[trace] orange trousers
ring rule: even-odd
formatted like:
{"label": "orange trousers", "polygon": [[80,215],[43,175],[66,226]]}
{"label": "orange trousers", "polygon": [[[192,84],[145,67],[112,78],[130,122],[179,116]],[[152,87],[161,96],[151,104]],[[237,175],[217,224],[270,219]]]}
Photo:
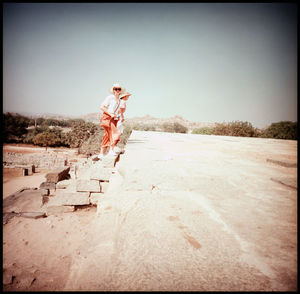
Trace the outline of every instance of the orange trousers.
{"label": "orange trousers", "polygon": [[117,122],[119,121],[111,119],[108,126],[101,125],[104,130],[104,135],[103,135],[101,144],[101,148],[109,147],[109,146],[113,147],[117,145],[120,139],[121,134],[118,132],[117,127]]}

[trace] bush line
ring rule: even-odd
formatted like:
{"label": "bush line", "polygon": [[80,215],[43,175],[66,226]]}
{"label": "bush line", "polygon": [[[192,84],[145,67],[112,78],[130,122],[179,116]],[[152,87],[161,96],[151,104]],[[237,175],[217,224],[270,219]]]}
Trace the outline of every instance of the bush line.
{"label": "bush line", "polygon": [[[78,152],[84,154],[94,154],[99,152],[103,131],[102,127],[91,122],[86,122],[82,119],[59,120],[55,119],[42,119],[44,118],[31,119],[18,114],[14,115],[9,112],[3,115],[3,142],[8,143],[24,143],[47,147],[57,147],[61,146],[74,148],[78,148]],[[228,136],[251,137],[297,140],[297,122],[283,121],[273,123],[267,128],[262,130],[253,127],[251,123],[240,121],[234,121],[227,123],[216,123],[214,127],[208,127],[196,128],[192,130],[192,134],[217,135]],[[151,131],[156,131],[176,133],[188,133],[188,128],[175,121],[174,123],[152,124],[137,124],[131,125],[127,123],[124,124],[124,131],[119,142],[118,146],[124,148],[130,135],[132,130]],[[63,132],[66,128],[70,128],[67,132]]]}

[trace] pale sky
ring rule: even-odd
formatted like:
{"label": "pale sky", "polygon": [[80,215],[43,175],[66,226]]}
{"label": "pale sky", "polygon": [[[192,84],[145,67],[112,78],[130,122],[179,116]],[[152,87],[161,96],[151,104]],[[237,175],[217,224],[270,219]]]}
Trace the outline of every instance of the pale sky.
{"label": "pale sky", "polygon": [[18,112],[49,113],[76,116],[98,112],[113,83],[121,83],[132,95],[128,101],[125,115],[129,118],[147,115],[163,118],[179,115],[186,119],[198,122],[215,122],[248,121],[255,127],[261,128],[272,123],[284,120],[297,121],[297,3],[277,3],[61,3],[3,3],[3,112]]}

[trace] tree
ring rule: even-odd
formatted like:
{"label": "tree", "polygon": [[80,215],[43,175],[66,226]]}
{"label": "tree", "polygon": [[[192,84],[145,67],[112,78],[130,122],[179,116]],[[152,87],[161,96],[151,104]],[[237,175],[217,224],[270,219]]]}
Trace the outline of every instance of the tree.
{"label": "tree", "polygon": [[177,122],[175,122],[174,125],[174,132],[177,133],[186,133],[188,132],[188,128],[184,126]]}
{"label": "tree", "polygon": [[95,134],[97,130],[97,126],[93,123],[90,122],[86,123],[86,122],[82,120],[78,120],[73,124],[72,129],[71,131],[67,133],[66,138],[66,142],[73,148],[77,148],[79,147],[93,135]]}
{"label": "tree", "polygon": [[297,140],[297,122],[285,121],[279,121],[281,122],[272,123],[271,126],[264,130],[261,136],[267,138],[284,139]]}
{"label": "tree", "polygon": [[47,119],[42,123],[48,126],[58,126],[59,124],[59,120],[50,118]]}
{"label": "tree", "polygon": [[41,133],[40,133],[36,135],[33,139],[33,143],[36,145],[42,146],[47,148],[49,146],[56,146],[60,143],[60,139],[54,132],[50,132],[49,131]]}
{"label": "tree", "polygon": [[45,119],[40,117],[41,118],[37,118],[36,120],[36,124],[38,125],[42,125],[45,121]]}
{"label": "tree", "polygon": [[235,122],[225,123],[217,123],[215,127],[213,129],[213,134],[216,135],[230,136],[249,137],[257,137],[258,133],[258,131],[253,127],[251,123],[247,122],[237,121],[233,121]]}
{"label": "tree", "polygon": [[3,114],[3,124],[4,128],[3,131],[3,136],[4,142],[18,142],[22,140],[22,136],[27,133],[27,128],[29,124],[30,120],[29,118],[22,116],[18,114],[14,115],[10,113],[5,113],[7,114]]}
{"label": "tree", "polygon": [[173,122],[175,123],[164,123],[162,126],[162,128],[164,132],[181,133],[187,133],[188,129],[188,128],[184,126],[177,122]]}

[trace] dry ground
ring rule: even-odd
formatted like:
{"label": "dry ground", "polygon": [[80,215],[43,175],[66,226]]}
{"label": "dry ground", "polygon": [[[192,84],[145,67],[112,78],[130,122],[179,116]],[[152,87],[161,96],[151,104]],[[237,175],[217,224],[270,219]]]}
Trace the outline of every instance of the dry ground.
{"label": "dry ground", "polygon": [[[62,289],[68,275],[71,258],[78,243],[88,231],[89,224],[95,216],[96,207],[89,207],[70,213],[66,213],[63,215],[52,215],[45,218],[35,219],[20,217],[17,216],[10,219],[3,227],[3,291],[22,291],[26,290],[35,291],[49,291]],[[45,181],[45,175],[50,171],[38,169],[32,176],[16,176],[16,171],[13,169],[3,168],[3,199],[7,198],[14,193],[25,187],[30,188],[38,188],[41,183]],[[3,152],[31,153],[44,153],[46,149],[22,144],[5,144],[3,147]],[[47,148],[58,153],[68,152],[68,159],[74,159],[82,157],[76,154],[76,149],[56,148]],[[38,207],[41,205],[41,198],[38,190],[32,190],[32,202],[28,205]],[[23,254],[16,254],[21,251]]]}
{"label": "dry ground", "polygon": [[[145,282],[154,282],[149,288],[154,289],[159,283],[165,287],[174,288],[174,278],[179,277],[177,282],[182,284],[181,275],[185,273],[185,281],[188,286],[202,284],[208,289],[244,289],[239,286],[244,284],[245,289],[270,289],[294,291],[297,287],[296,274],[296,236],[295,189],[270,180],[272,176],[295,177],[295,169],[266,164],[266,157],[297,161],[296,145],[288,147],[268,139],[267,144],[261,145],[259,140],[248,140],[250,144],[243,144],[236,138],[218,138],[223,142],[216,144],[213,137],[200,143],[198,148],[189,136],[183,137],[193,143],[189,149],[179,149],[187,143],[178,135],[164,135],[165,142],[157,142],[147,145],[147,135],[144,140],[132,138],[119,167],[127,178],[128,193],[137,190],[131,198],[121,197],[103,202],[104,217],[97,220],[96,207],[85,208],[73,212],[36,219],[13,217],[3,227],[3,291],[56,291],[65,289],[86,290],[108,289],[104,286],[112,273],[114,289],[145,289]],[[7,174],[3,177],[3,187],[8,196],[9,187],[14,192],[23,187],[38,187],[46,170],[34,175],[19,179]],[[182,195],[177,195],[183,188],[183,177],[189,189],[205,191],[207,195],[188,193],[189,198],[182,201]],[[163,265],[168,269],[162,273],[151,267],[156,262]],[[156,177],[154,171],[167,170],[167,178]],[[115,215],[120,219],[120,227],[114,232]],[[228,199],[220,192],[230,189],[232,198]],[[36,190],[33,197],[39,206],[41,200]],[[113,264],[107,263],[108,272],[102,265],[112,256]],[[23,147],[23,152],[43,152],[44,148],[38,151]],[[230,168],[235,172],[228,182],[227,175]],[[246,244],[245,253],[239,261],[240,250]],[[89,287],[97,282],[103,283],[104,287]],[[187,176],[197,167],[194,179]],[[157,247],[149,249],[149,243],[154,241]],[[264,163],[262,170],[255,170],[260,163]],[[110,233],[117,236],[111,244]],[[186,153],[191,153],[191,158],[186,162]],[[147,159],[141,147],[147,148]],[[139,197],[146,191],[149,197]],[[246,203],[243,195],[249,195]],[[172,153],[168,148],[173,143]],[[134,203],[136,194],[138,206]],[[197,275],[195,269],[203,272]],[[17,149],[13,146],[9,146],[10,150]],[[182,169],[181,160],[186,164]],[[195,165],[192,159],[199,160]],[[160,197],[165,194],[172,197]]]}

